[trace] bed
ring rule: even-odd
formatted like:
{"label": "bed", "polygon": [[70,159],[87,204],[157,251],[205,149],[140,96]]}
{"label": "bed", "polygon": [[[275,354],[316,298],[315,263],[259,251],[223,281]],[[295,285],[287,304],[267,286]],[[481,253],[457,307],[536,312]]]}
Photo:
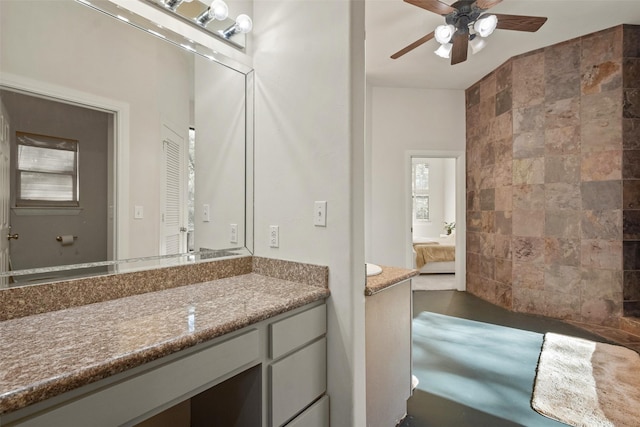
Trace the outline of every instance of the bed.
{"label": "bed", "polygon": [[421,273],[455,273],[455,235],[453,234],[448,236],[439,238],[428,238],[414,237],[413,242],[413,252],[415,256],[415,267]]}

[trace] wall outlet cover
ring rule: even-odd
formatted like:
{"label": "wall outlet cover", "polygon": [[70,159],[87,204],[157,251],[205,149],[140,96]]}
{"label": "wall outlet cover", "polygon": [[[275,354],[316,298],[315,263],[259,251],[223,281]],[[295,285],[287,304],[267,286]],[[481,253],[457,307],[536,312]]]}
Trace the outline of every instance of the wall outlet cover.
{"label": "wall outlet cover", "polygon": [[272,248],[278,248],[279,246],[279,226],[275,225],[271,225],[269,229],[269,246]]}

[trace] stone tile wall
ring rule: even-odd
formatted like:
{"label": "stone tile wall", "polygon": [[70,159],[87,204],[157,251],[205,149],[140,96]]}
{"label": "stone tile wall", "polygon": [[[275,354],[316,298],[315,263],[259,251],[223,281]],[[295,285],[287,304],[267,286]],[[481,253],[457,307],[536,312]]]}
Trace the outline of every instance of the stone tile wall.
{"label": "stone tile wall", "polygon": [[640,317],[640,26],[624,26],[623,56],[623,152],[622,167],[623,189],[623,247],[624,289],[624,314],[628,316],[635,316]]}
{"label": "stone tile wall", "polygon": [[[623,73],[623,26],[613,28],[515,57],[467,90],[467,290],[485,299],[513,310],[572,320],[615,326],[623,312],[623,156],[626,183],[640,177],[638,164],[640,121],[625,122],[625,140],[635,141],[636,152],[626,145],[623,155],[623,78],[633,80],[640,68],[626,65],[639,59],[624,58],[627,72]],[[638,215],[625,208],[625,267],[628,284],[624,291],[637,300],[640,242],[628,240],[627,230],[638,230]],[[626,115],[640,112],[637,78],[635,88],[624,86]],[[639,208],[637,182],[625,185],[625,191]],[[624,36],[629,39],[630,27],[624,27]]]}

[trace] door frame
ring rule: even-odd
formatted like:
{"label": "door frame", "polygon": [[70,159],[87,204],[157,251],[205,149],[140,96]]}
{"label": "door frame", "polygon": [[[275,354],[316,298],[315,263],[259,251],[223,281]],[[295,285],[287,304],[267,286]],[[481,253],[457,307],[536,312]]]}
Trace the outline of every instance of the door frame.
{"label": "door frame", "polygon": [[115,203],[108,216],[113,215],[113,231],[108,237],[108,250],[107,255],[112,260],[124,259],[129,258],[129,221],[129,133],[130,113],[129,104],[119,101],[62,86],[9,73],[1,73],[0,78],[0,84],[4,87],[32,95],[55,100],[87,108],[104,111],[113,115],[113,144],[110,148],[110,152],[108,170],[109,193],[108,198],[109,207]]}
{"label": "door frame", "polygon": [[456,289],[460,291],[466,290],[466,162],[465,151],[421,150],[406,150],[405,155],[405,230],[406,264],[408,268],[414,268],[414,257],[412,247],[413,242],[412,238],[413,214],[411,183],[412,177],[412,157],[436,158],[450,158],[455,159],[455,170],[456,183],[455,187],[456,215],[456,240],[455,257]]}

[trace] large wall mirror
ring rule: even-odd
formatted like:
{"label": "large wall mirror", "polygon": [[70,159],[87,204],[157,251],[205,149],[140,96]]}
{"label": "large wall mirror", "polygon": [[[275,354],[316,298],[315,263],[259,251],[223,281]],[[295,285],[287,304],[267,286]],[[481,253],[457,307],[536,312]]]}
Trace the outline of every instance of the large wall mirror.
{"label": "large wall mirror", "polygon": [[248,67],[228,60],[105,0],[90,1],[2,0],[0,4],[0,96],[2,107],[0,145],[0,288],[88,275],[133,270],[220,257],[250,254],[253,249],[253,128],[253,71]]}

